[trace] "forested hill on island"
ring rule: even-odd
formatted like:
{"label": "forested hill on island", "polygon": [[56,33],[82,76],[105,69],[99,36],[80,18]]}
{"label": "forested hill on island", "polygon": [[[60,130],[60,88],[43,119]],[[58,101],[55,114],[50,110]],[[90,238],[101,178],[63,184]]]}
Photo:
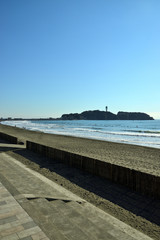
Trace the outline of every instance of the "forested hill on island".
{"label": "forested hill on island", "polygon": [[146,113],[136,112],[123,112],[121,111],[116,114],[111,113],[113,112],[105,111],[95,110],[91,111],[85,111],[79,114],[80,113],[77,113],[63,114],[60,119],[61,120],[155,120],[147,114]]}

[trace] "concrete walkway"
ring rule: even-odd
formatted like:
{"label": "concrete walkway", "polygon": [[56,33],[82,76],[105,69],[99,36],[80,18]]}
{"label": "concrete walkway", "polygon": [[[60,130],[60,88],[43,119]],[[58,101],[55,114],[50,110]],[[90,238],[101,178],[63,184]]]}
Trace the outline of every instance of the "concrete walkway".
{"label": "concrete walkway", "polygon": [[4,184],[0,183],[0,239],[3,240],[19,240],[17,239],[26,240],[30,240],[35,239],[33,240],[40,239],[46,240],[48,239],[44,233],[39,227],[20,205],[15,199],[3,185]]}
{"label": "concrete walkway", "polygon": [[[90,204],[79,197],[53,182],[36,172],[30,169],[15,159],[6,154],[3,150],[0,154],[0,236],[0,240],[18,239],[29,240],[33,239],[68,240],[102,240],[151,240],[151,238],[136,230],[99,209]],[[4,149],[8,147],[7,145],[3,145]]]}

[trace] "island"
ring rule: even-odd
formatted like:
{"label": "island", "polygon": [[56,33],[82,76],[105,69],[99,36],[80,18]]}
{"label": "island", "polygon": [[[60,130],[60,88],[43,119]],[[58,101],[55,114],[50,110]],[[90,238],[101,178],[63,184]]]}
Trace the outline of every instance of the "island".
{"label": "island", "polygon": [[85,111],[81,113],[77,113],[63,114],[60,119],[61,120],[154,120],[152,117],[145,113],[137,112],[126,112],[120,111],[116,114],[113,113],[108,111],[92,110],[88,110],[90,111]]}
{"label": "island", "polygon": [[139,112],[126,112],[120,111],[116,114],[112,113],[113,112],[108,111],[108,107],[106,107],[106,111],[94,110],[85,111],[81,113],[75,113],[63,114],[61,117],[57,118],[51,118],[53,117],[45,118],[10,118],[12,117],[4,118],[0,118],[0,122],[5,121],[21,121],[28,120],[41,121],[64,120],[154,120],[154,118],[145,113]]}

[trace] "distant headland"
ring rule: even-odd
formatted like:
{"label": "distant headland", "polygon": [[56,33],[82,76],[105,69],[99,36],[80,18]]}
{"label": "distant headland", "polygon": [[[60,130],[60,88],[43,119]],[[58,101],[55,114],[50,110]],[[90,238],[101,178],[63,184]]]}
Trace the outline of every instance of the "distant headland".
{"label": "distant headland", "polygon": [[85,111],[81,113],[74,113],[64,114],[59,118],[51,118],[53,117],[47,118],[24,118],[10,118],[12,117],[6,118],[0,118],[0,122],[8,120],[8,121],[31,120],[37,120],[35,121],[42,120],[154,120],[154,118],[145,113],[139,112],[126,112],[120,111],[116,114],[113,113],[109,111],[107,105],[105,111],[95,110],[91,110]]}
{"label": "distant headland", "polygon": [[108,111],[108,107],[106,107],[106,111],[94,110],[85,111],[79,114],[80,113],[77,113],[63,114],[60,119],[61,120],[154,120],[152,116],[151,118],[148,114],[139,112],[126,112],[120,111],[116,114],[113,113]]}

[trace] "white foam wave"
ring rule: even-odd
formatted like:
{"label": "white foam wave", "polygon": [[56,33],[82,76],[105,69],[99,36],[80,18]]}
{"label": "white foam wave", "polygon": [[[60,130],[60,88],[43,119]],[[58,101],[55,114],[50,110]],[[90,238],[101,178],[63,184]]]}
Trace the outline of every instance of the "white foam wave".
{"label": "white foam wave", "polygon": [[106,122],[102,122],[98,121],[94,123],[90,121],[30,121],[24,120],[22,121],[6,121],[1,123],[4,124],[18,127],[23,128],[35,131],[41,131],[47,133],[73,136],[89,138],[102,140],[116,142],[121,142],[139,145],[147,146],[156,147],[160,148],[160,131],[159,127],[154,129],[148,127],[145,129],[145,123],[142,124],[142,127],[139,126],[139,129],[135,129],[132,122],[126,124],[126,122],[117,123],[114,121]]}

